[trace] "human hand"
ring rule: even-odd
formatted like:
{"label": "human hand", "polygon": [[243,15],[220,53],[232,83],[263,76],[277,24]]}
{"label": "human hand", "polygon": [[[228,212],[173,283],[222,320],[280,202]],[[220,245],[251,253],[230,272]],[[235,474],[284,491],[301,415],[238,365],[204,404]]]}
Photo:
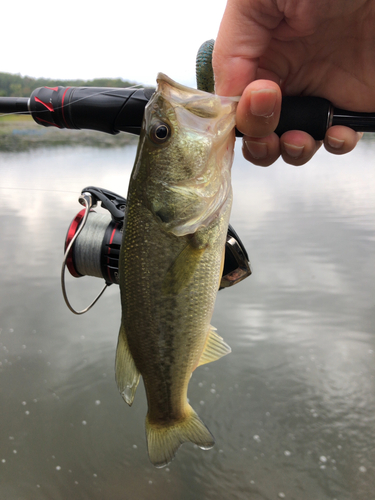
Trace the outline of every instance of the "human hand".
{"label": "human hand", "polygon": [[[275,0],[229,0],[214,47],[213,62],[215,76],[216,92],[221,95],[241,95],[236,117],[237,127],[244,134],[243,151],[244,157],[256,165],[269,166],[281,155],[285,162],[294,165],[301,165],[309,161],[322,144],[303,131],[288,131],[279,138],[274,132],[279,120],[282,95],[312,95],[327,98],[334,106],[361,112],[375,111],[375,67],[373,63],[375,42],[375,0],[333,0],[329,2],[325,0],[286,0],[281,11]],[[334,154],[343,154],[352,150],[362,135],[346,127],[335,126],[328,129],[324,141],[325,149]]]}

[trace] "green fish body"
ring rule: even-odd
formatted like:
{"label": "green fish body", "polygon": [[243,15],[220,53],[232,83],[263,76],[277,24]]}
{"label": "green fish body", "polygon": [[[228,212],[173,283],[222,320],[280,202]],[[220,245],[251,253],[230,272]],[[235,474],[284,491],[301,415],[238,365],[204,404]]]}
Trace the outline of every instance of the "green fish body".
{"label": "green fish body", "polygon": [[233,158],[235,114],[236,104],[235,99],[223,98],[177,84],[163,74],[159,74],[157,90],[147,105],[135,162],[129,186],[124,235],[119,266],[122,313],[122,319],[116,356],[116,379],[119,390],[127,403],[132,404],[139,379],[142,374],[147,396],[148,410],[146,421],[146,433],[150,460],[157,467],[163,467],[172,460],[179,446],[184,442],[190,441],[207,450],[214,445],[214,438],[187,401],[187,388],[192,373],[197,366],[217,359],[230,352],[230,348],[218,335],[210,323],[221,276],[225,244],[232,199],[230,174]]}

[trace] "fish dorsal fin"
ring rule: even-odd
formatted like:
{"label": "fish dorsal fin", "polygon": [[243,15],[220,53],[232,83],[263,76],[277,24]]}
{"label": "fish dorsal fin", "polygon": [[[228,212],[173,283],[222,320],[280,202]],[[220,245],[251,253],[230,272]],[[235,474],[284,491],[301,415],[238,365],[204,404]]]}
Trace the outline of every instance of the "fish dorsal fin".
{"label": "fish dorsal fin", "polygon": [[210,325],[208,334],[204,350],[199,361],[198,366],[214,361],[222,357],[231,352],[231,348],[224,341],[216,332],[216,328]]}
{"label": "fish dorsal fin", "polygon": [[136,367],[132,356],[130,352],[126,336],[125,328],[121,324],[118,341],[115,366],[116,382],[119,390],[123,398],[130,407],[132,405],[137,387],[139,382],[140,374]]}

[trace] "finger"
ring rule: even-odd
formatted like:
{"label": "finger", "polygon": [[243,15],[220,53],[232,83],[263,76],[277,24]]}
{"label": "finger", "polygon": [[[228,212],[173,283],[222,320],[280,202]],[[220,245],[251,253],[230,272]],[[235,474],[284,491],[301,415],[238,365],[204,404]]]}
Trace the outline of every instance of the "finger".
{"label": "finger", "polygon": [[356,132],[348,127],[340,126],[333,126],[328,129],[325,137],[324,144],[327,151],[333,154],[345,154],[353,150],[363,135],[363,133]]}
{"label": "finger", "polygon": [[255,79],[258,65],[258,59],[266,50],[271,39],[271,31],[254,20],[251,10],[247,3],[234,0],[228,0],[214,48],[213,57],[213,66],[215,77],[215,90],[217,94],[235,96],[241,95],[247,84]]}
{"label": "finger", "polygon": [[280,88],[275,82],[267,80],[256,80],[248,85],[244,91],[238,105],[236,115],[236,125],[239,131],[247,136],[260,138],[268,136],[274,132],[279,122],[282,96]]}
{"label": "finger", "polygon": [[254,164],[260,166],[268,166],[275,162],[280,157],[280,143],[279,138],[274,132],[268,136],[262,138],[258,138],[243,136],[243,143],[242,152],[245,159]]}
{"label": "finger", "polygon": [[283,134],[280,138],[280,149],[283,160],[287,163],[296,166],[302,165],[308,162],[322,145],[322,141],[315,141],[313,137],[305,132],[296,130],[294,131],[289,131]]}

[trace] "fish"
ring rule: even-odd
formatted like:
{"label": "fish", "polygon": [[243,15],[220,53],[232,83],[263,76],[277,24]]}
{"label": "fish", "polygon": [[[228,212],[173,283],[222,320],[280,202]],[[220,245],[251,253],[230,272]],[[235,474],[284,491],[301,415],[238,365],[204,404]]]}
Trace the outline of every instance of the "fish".
{"label": "fish", "polygon": [[115,362],[116,382],[123,399],[131,407],[141,375],[145,388],[148,410],[145,422],[148,454],[153,465],[159,468],[167,465],[173,458],[182,443],[191,442],[203,449],[211,449],[215,443],[211,433],[188,402],[187,393],[190,376],[198,366],[217,360],[232,351],[210,324],[223,268],[225,244],[232,202],[231,169],[234,154],[236,98],[222,97],[176,83],[162,72],[157,75],[157,88],[146,107],[136,156],[129,183],[122,244],[120,249],[119,274],[122,315]]}

